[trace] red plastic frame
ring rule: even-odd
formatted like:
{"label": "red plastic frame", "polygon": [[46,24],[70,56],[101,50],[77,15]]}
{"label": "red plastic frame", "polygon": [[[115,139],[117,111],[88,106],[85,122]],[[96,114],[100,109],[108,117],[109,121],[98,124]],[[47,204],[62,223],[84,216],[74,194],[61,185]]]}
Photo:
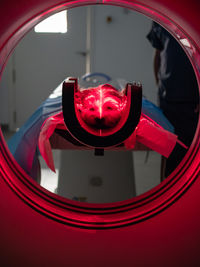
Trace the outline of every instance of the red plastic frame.
{"label": "red plastic frame", "polygon": [[[34,253],[35,266],[40,266],[45,263],[54,263],[61,264],[65,262],[79,264],[83,262],[89,266],[91,259],[93,263],[92,266],[118,266],[129,266],[133,264],[147,264],[157,266],[168,266],[174,262],[174,266],[183,266],[194,263],[200,263],[198,255],[198,246],[200,239],[199,192],[200,186],[199,175],[200,165],[199,136],[199,124],[194,140],[185,158],[171,176],[158,186],[150,191],[136,198],[118,203],[106,204],[81,204],[52,194],[39,186],[33,181],[28,176],[16,163],[9,152],[1,133],[0,142],[0,210],[3,214],[0,227],[3,247],[7,250],[1,255],[4,262],[10,248],[14,259],[8,259],[9,263],[14,262],[22,262],[21,266],[28,266],[27,262]],[[0,46],[0,66],[2,71],[11,52],[23,36],[36,24],[49,15],[67,8],[90,4],[108,4],[117,5],[138,11],[160,23],[170,31],[184,48],[193,65],[199,83],[200,80],[200,30],[199,17],[200,3],[194,0],[181,2],[172,0],[153,0],[147,1],[143,0],[111,1],[107,0],[101,1],[70,1],[48,0],[9,0],[1,3]],[[21,257],[14,253],[18,246],[23,249],[27,248],[27,242],[33,253],[28,252]],[[40,238],[41,245],[44,250],[44,255],[35,248],[33,244],[38,244],[37,238]],[[55,256],[51,255],[47,257],[50,248],[54,248]],[[19,236],[18,229],[23,226],[24,235]],[[51,233],[53,240],[51,247],[47,239]],[[11,228],[10,221],[15,218],[15,228]],[[27,237],[31,230],[34,234],[31,241]],[[123,243],[123,247],[117,245],[116,238]],[[74,227],[85,229],[77,233]],[[80,238],[85,238],[85,247]],[[57,242],[61,242],[61,247],[57,248]],[[102,245],[105,249],[102,259]],[[79,258],[75,257],[77,249],[79,254]],[[152,251],[152,242],[156,251]],[[86,251],[93,251],[92,256]],[[94,240],[91,234],[96,233]],[[162,250],[160,244],[165,244]],[[35,256],[39,256],[39,262]],[[67,249],[68,253],[63,256]],[[146,258],[142,257],[145,252]],[[99,232],[91,230],[102,230]],[[65,245],[67,239],[69,244]],[[192,256],[187,258],[186,254]],[[95,253],[92,247],[96,248]]]}

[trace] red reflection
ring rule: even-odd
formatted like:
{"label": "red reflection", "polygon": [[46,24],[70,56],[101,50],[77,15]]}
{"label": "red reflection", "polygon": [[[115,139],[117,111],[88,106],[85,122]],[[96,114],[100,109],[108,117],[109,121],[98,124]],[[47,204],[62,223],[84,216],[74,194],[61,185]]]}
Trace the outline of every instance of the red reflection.
{"label": "red reflection", "polygon": [[112,134],[121,128],[125,121],[127,117],[129,110],[129,105],[127,105],[127,97],[125,94],[125,90],[121,91],[117,91],[115,88],[108,84],[104,84],[99,86],[95,88],[82,89],[75,93],[75,98],[76,114],[80,124],[85,129],[91,133],[97,135],[101,136],[105,135]]}

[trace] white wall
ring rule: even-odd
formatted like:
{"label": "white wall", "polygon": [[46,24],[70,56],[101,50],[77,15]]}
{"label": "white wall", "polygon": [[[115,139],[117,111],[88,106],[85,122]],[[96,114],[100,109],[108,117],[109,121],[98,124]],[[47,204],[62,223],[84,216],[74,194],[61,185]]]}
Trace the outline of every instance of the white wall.
{"label": "white wall", "polygon": [[[8,88],[7,81],[7,73],[8,75],[7,71],[3,78],[0,85],[0,99],[3,100],[4,98],[4,101],[0,101],[1,102],[0,107],[0,120],[1,124],[8,124],[9,120],[9,101],[8,103],[9,95],[9,91],[7,90],[3,90],[3,88]],[[5,101],[6,100],[8,101]]]}
{"label": "white wall", "polygon": [[[16,48],[13,55],[9,60],[13,65],[12,67],[15,72],[16,78],[11,89],[11,95],[13,95],[13,106],[9,106],[10,110],[16,110],[16,127],[20,127],[29,117],[35,110],[62,81],[69,76],[79,76],[85,73],[86,58],[79,54],[79,51],[86,51],[86,8],[76,8],[68,12],[68,32],[63,34],[57,33],[35,33],[33,29],[23,38]],[[0,105],[3,106],[4,102],[9,102],[5,99],[7,96],[7,87],[4,82],[1,89],[5,98],[0,99]],[[9,79],[12,81],[12,76],[7,77],[5,72],[2,80]],[[7,120],[6,110],[4,108],[5,119]]]}
{"label": "white wall", "polygon": [[10,116],[14,116],[14,114],[11,114],[10,110],[11,100],[10,92],[12,91],[12,87],[13,69],[13,63],[11,59],[6,66],[4,72],[4,73],[1,78],[0,87],[0,124],[8,125],[10,121]]}
{"label": "white wall", "polygon": [[92,42],[93,40],[92,49],[92,70],[103,72],[109,75],[113,78],[122,78],[130,81],[140,81],[143,85],[143,94],[150,100],[156,103],[156,91],[157,93],[153,72],[153,49],[146,38],[146,36],[151,27],[151,20],[141,14],[120,7],[110,6],[93,6],[93,35]]}

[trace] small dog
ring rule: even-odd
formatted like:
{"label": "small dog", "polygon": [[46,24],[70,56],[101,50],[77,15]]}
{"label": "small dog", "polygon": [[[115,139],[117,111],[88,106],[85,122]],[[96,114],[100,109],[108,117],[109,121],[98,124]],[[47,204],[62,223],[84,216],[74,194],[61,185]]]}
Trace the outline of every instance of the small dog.
{"label": "small dog", "polygon": [[122,117],[124,113],[127,101],[127,98],[124,91],[117,91],[115,88],[108,84],[104,84],[99,86],[95,88],[81,89],[75,94],[75,100],[76,106],[78,110],[83,121],[88,125],[96,129],[107,129],[114,128],[118,123]]}
{"label": "small dog", "polygon": [[[113,129],[116,130],[116,127],[122,118],[126,111],[127,97],[125,93],[125,89],[121,91],[116,91],[118,90],[108,84],[97,86],[96,88],[80,89],[75,93],[75,105],[81,118],[87,125],[96,130],[104,129],[111,133]],[[186,149],[188,148],[183,143],[178,140],[178,136],[166,130],[145,114],[141,113],[140,120],[135,130],[123,143],[127,150],[134,149],[138,142],[146,147],[157,152],[167,158],[168,158],[177,143]],[[47,118],[43,124],[40,133],[38,144],[39,149],[42,156],[48,165],[54,172],[55,170],[52,153],[51,152],[51,145],[49,139],[53,134],[55,128],[67,131],[62,111]],[[74,149],[74,145],[71,141],[63,143],[62,140],[58,142],[55,138],[54,148]],[[141,150],[141,145],[137,147]],[[119,150],[124,148],[118,147]],[[79,145],[77,149],[80,149]]]}

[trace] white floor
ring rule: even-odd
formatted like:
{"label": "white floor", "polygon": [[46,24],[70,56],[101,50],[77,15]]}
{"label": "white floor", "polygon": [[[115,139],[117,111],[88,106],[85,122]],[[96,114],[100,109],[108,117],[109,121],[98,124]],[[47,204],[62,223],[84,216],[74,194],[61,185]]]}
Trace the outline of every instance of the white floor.
{"label": "white floor", "polygon": [[[134,152],[133,156],[134,172],[135,179],[134,184],[135,182],[135,187],[136,195],[139,195],[145,192],[146,192],[160,183],[160,174],[161,158],[159,154],[153,151],[146,152],[142,151],[136,151],[138,152]],[[58,184],[59,170],[60,155],[60,151],[54,151],[54,158],[56,170],[56,173],[54,173],[49,169],[47,168],[45,163],[43,159],[41,159],[42,170],[41,181],[41,185],[50,191],[56,193],[57,188]]]}
{"label": "white floor", "polygon": [[136,151],[138,152],[134,152],[134,164],[135,178],[136,190],[136,194],[139,195],[149,190],[159,184],[161,180],[160,176],[161,156],[157,153],[153,151],[146,152],[142,151]]}

